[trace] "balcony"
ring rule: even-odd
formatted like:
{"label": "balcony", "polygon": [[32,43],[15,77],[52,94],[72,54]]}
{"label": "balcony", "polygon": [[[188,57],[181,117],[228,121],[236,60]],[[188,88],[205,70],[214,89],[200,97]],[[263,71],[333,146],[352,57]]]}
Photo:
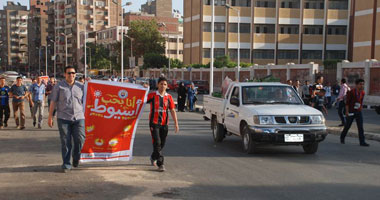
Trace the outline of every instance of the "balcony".
{"label": "balcony", "polygon": [[294,44],[298,44],[299,42],[299,34],[279,34],[278,37],[278,42],[281,43]]}
{"label": "balcony", "polygon": [[[215,16],[226,16],[226,8],[223,6],[215,6]],[[206,16],[211,16],[212,14],[212,9],[210,5],[204,5],[203,8],[203,15]]]}
{"label": "balcony", "polygon": [[267,8],[259,7],[255,7],[254,10],[255,17],[266,18],[276,18],[276,9],[274,8]]}
{"label": "balcony", "polygon": [[254,36],[254,43],[275,43],[275,34],[271,34],[259,33],[255,33]]}

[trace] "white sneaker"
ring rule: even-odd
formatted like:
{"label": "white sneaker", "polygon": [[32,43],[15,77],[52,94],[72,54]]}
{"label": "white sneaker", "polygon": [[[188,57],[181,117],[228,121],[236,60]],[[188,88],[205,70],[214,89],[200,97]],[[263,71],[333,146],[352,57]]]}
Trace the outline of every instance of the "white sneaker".
{"label": "white sneaker", "polygon": [[162,165],[158,167],[158,171],[161,172],[167,171],[166,170],[164,165]]}

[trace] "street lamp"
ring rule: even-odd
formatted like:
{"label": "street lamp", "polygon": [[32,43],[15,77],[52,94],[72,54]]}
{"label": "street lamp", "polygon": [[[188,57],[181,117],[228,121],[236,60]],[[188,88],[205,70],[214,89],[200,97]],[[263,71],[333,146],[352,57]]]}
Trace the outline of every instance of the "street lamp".
{"label": "street lamp", "polygon": [[49,39],[49,41],[53,43],[54,51],[54,79],[56,76],[56,46],[55,41],[56,43],[56,37],[55,40]]}
{"label": "street lamp", "polygon": [[211,96],[213,92],[213,79],[214,57],[214,33],[215,15],[215,5],[214,0],[211,0],[212,9],[211,26],[211,45],[210,50],[211,56],[210,54],[211,59],[210,64],[210,75],[209,80],[210,78],[209,87],[209,92]]}
{"label": "street lamp", "polygon": [[[124,27],[123,29],[124,23],[124,15],[123,8],[124,6],[128,6],[132,5],[132,2],[125,2],[127,3],[123,6],[121,6],[121,13],[122,17],[121,22],[121,32],[122,30],[121,39],[121,82],[125,81],[123,80],[124,68],[124,58],[123,56],[124,52],[123,48],[124,32]],[[118,6],[119,4],[115,2]]]}
{"label": "street lamp", "polygon": [[238,16],[238,50],[237,50],[238,55],[237,72],[236,79],[239,83],[240,81],[240,10],[233,7],[228,4],[225,4],[225,6],[227,9],[231,9],[237,12]]}
{"label": "street lamp", "polygon": [[85,24],[80,22],[76,22],[80,25],[84,25],[85,26],[84,31],[84,66],[85,64],[84,69],[84,75],[86,79],[87,77],[87,53],[86,49],[87,37],[87,29],[86,31],[87,27],[86,27],[87,25]]}
{"label": "street lamp", "polygon": [[73,35],[72,34],[72,33],[65,35],[67,34],[61,33],[60,34],[60,35],[65,37],[65,67],[69,66],[68,65],[68,58],[67,57],[68,53],[67,36]]}
{"label": "street lamp", "polygon": [[164,27],[166,29],[167,33],[167,45],[168,43],[167,47],[166,52],[168,55],[169,60],[168,65],[168,79],[170,79],[170,66],[171,68],[170,58],[169,43],[170,42],[169,37],[169,30],[167,26],[163,21],[162,23],[157,24],[161,27]]}

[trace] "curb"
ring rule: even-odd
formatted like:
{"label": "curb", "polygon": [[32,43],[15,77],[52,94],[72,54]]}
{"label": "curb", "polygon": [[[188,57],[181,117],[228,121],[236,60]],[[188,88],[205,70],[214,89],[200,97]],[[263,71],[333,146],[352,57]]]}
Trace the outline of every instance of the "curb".
{"label": "curb", "polygon": [[[364,132],[364,133],[366,140],[372,140],[380,142],[380,134],[368,132]],[[340,128],[336,127],[327,127],[327,130],[329,134],[338,135],[339,137],[343,129],[343,127]],[[347,134],[347,136],[351,137],[358,138],[358,133],[356,132],[349,131]]]}
{"label": "curb", "polygon": [[[367,140],[371,140],[380,142],[380,134],[378,133],[365,132],[364,134],[366,139]],[[340,135],[343,129],[343,127],[327,127],[327,131],[329,135],[330,134],[341,136]],[[201,113],[204,114],[203,106],[197,105],[195,105],[195,112]],[[358,133],[356,132],[349,131],[347,134],[348,137],[351,137],[358,138]],[[177,102],[175,102],[176,107],[177,106]]]}

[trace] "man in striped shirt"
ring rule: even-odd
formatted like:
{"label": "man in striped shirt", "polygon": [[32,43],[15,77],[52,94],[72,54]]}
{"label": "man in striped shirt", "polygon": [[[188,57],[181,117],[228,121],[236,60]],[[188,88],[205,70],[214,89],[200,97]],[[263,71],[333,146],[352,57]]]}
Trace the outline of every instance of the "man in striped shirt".
{"label": "man in striped shirt", "polygon": [[174,102],[172,96],[166,92],[167,86],[168,86],[166,77],[160,77],[158,81],[158,90],[148,95],[147,103],[150,103],[150,111],[149,122],[153,145],[153,152],[150,159],[153,166],[158,166],[158,170],[162,172],[165,171],[164,162],[164,158],[162,154],[162,150],[165,144],[166,139],[168,132],[168,112],[170,111],[175,124],[175,132],[178,133],[179,129],[178,122],[176,114]]}

